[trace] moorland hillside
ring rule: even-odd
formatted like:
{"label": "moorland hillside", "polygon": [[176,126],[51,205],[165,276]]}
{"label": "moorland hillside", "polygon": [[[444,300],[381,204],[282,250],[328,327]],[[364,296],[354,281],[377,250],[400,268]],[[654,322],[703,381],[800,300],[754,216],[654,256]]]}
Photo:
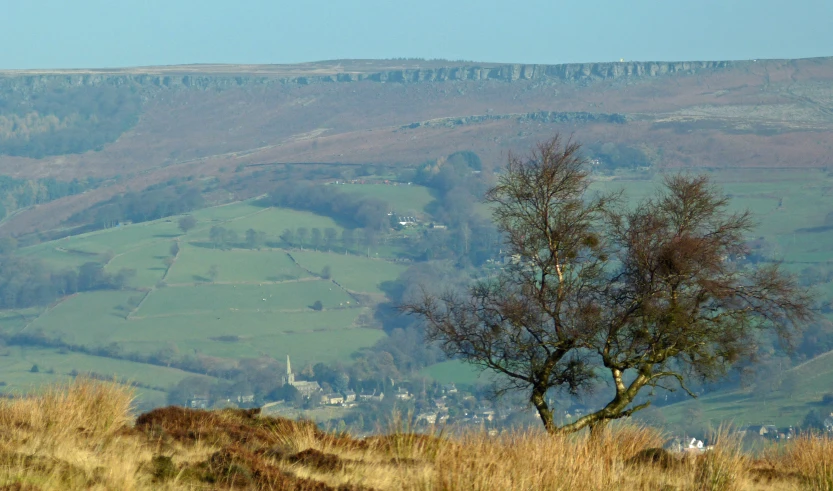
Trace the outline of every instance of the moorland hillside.
{"label": "moorland hillside", "polygon": [[0,225],[5,233],[23,233],[55,226],[73,213],[118,193],[183,176],[225,176],[238,168],[245,173],[276,163],[327,163],[411,166],[460,150],[474,151],[488,164],[502,163],[507,153],[559,132],[575,135],[605,165],[717,168],[752,167],[779,168],[828,166],[833,124],[833,59],[665,63],[620,62],[545,66],[414,60],[375,61],[349,60],[282,66],[201,65],[110,70],[0,71],[0,170],[17,179],[101,179],[99,185],[22,212]]}
{"label": "moorland hillside", "polygon": [[531,432],[507,433],[492,437],[477,431],[457,436],[413,434],[406,424],[394,424],[386,433],[362,439],[324,431],[307,422],[260,416],[257,411],[235,410],[208,411],[171,407],[157,409],[134,418],[130,411],[131,393],[122,387],[100,382],[80,381],[68,387],[55,387],[37,396],[0,401],[0,427],[4,435],[0,451],[4,465],[0,469],[0,487],[19,490],[108,489],[230,489],[339,490],[434,489],[484,490],[500,489],[593,490],[621,489],[736,490],[829,489],[833,446],[828,438],[802,437],[783,448],[767,450],[755,458],[742,453],[724,431],[711,450],[683,455],[661,450],[663,436],[654,430],[624,426],[593,438],[554,436]]}

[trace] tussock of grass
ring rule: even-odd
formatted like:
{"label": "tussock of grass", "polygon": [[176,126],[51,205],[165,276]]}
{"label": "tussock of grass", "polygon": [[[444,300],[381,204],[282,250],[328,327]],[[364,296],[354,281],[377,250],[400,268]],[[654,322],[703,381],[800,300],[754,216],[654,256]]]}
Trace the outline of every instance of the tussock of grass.
{"label": "tussock of grass", "polygon": [[790,445],[784,448],[774,448],[765,454],[757,471],[763,478],[769,481],[777,479],[790,479],[801,483],[804,489],[833,491],[833,439],[827,436],[820,437],[800,436]]}
{"label": "tussock of grass", "polygon": [[0,400],[0,484],[16,484],[34,489],[56,489],[101,487],[106,488],[135,489],[142,486],[142,477],[136,475],[139,464],[151,456],[147,449],[137,445],[127,433],[132,419],[130,411],[134,396],[131,390],[122,386],[90,380],[83,380],[72,384],[52,387],[36,396],[25,398]]}
{"label": "tussock of grass", "polygon": [[132,392],[123,386],[94,380],[77,380],[71,385],[56,387],[31,397],[0,401],[0,489],[35,490],[82,489],[153,489],[408,490],[482,490],[505,489],[568,490],[646,489],[707,490],[752,490],[833,489],[833,439],[803,436],[787,446],[774,447],[756,458],[744,454],[726,430],[717,431],[715,450],[698,455],[676,456],[660,449],[664,436],[651,428],[618,426],[598,435],[548,436],[540,432],[509,432],[493,438],[479,432],[453,436],[418,434],[396,420],[387,434],[360,440],[324,432],[312,423],[260,416],[257,410],[198,411],[175,407],[158,409],[131,419]]}

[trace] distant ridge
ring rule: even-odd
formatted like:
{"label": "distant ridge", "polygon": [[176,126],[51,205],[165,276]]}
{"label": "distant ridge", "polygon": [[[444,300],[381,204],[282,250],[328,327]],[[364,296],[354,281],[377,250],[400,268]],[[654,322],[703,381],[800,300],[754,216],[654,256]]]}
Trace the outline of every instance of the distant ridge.
{"label": "distant ridge", "polygon": [[5,100],[6,136],[0,139],[0,174],[22,179],[52,178],[68,182],[76,178],[109,179],[119,183],[21,212],[3,222],[2,230],[24,234],[35,228],[50,227],[95,201],[105,200],[128,187],[134,189],[180,177],[224,176],[231,169],[259,169],[279,162],[379,165],[402,170],[460,150],[472,151],[491,166],[501,165],[508,152],[519,150],[558,131],[574,135],[592,152],[618,148],[619,155],[637,155],[654,168],[824,168],[833,166],[833,57],[787,60],[578,63],[555,65],[432,60],[337,60],[286,65],[232,65],[210,64],[83,70],[0,70],[0,96]]}
{"label": "distant ridge", "polygon": [[495,80],[509,82],[521,80],[552,80],[564,82],[607,80],[634,77],[653,77],[675,74],[693,74],[701,71],[729,68],[752,61],[620,62],[576,63],[550,65],[540,64],[514,64],[428,61],[424,62],[409,61],[404,63],[370,60],[345,60],[288,65],[185,65],[107,69],[13,70],[0,71],[0,81],[23,80],[25,84],[33,87],[56,82],[72,85],[122,85],[126,83],[164,87],[200,87],[261,85],[298,83],[303,84],[364,81],[408,83],[477,80]]}

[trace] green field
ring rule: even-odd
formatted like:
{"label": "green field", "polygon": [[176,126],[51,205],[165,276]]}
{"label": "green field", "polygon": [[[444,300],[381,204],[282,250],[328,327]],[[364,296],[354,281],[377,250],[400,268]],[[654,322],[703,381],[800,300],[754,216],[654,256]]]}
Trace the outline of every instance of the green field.
{"label": "green field", "polygon": [[355,292],[372,293],[381,293],[380,286],[382,282],[396,278],[408,268],[402,265],[392,263],[388,261],[334,253],[307,251],[293,251],[292,255],[300,265],[312,271],[319,272],[326,266],[330,267],[332,278],[347,289]]}
{"label": "green field", "polygon": [[172,287],[156,289],[148,297],[135,314],[136,318],[179,314],[222,312],[250,312],[307,311],[315,301],[321,301],[324,309],[349,308],[351,304],[355,305],[355,300],[330,281],[314,279],[310,281],[300,281],[275,284],[268,283],[256,284],[205,284],[189,287]]}
{"label": "green field", "polygon": [[[349,362],[352,353],[371,345],[385,335],[381,330],[360,325],[373,314],[345,290],[378,293],[379,283],[395,279],[404,268],[391,263],[356,257],[306,251],[290,251],[304,258],[302,265],[296,264],[285,249],[214,249],[208,242],[210,227],[217,225],[237,232],[241,242],[250,228],[267,233],[268,241],[277,241],[283,229],[334,227],[340,235],[341,229],[332,219],[305,212],[264,207],[244,202],[195,211],[198,226],[184,235],[178,228],[178,217],[117,227],[22,248],[19,254],[44,260],[51,268],[61,269],[111,257],[105,271],[113,274],[124,268],[137,271],[127,290],[85,292],[68,297],[49,308],[0,312],[0,330],[8,333],[41,332],[76,345],[95,347],[117,344],[123,353],[149,354],[168,349],[177,353],[235,359],[268,356],[282,360],[288,353],[297,364],[338,361]],[[58,354],[55,350],[14,347],[0,361],[0,380],[7,383],[1,390],[14,391],[28,390],[43,384],[68,380],[68,371],[90,371],[168,388],[189,374],[179,370],[77,353]],[[140,388],[139,395],[153,403],[164,403],[164,393]],[[332,268],[332,280],[319,279],[304,268],[319,274],[324,261]],[[169,270],[173,243],[179,243],[180,252]],[[322,302],[322,312],[311,309],[316,300]],[[43,367],[40,373],[29,372],[33,364]],[[411,192],[410,200],[424,191]],[[217,272],[212,283],[209,270]]]}
{"label": "green field", "polygon": [[[244,350],[252,353],[267,352],[269,347],[282,346],[289,342],[297,346],[296,339],[322,333],[322,343],[331,348],[330,359],[348,358],[352,351],[362,346],[348,341],[346,346],[340,343],[346,339],[372,339],[371,344],[383,334],[379,330],[355,328],[355,321],[363,309],[345,308],[316,312],[302,306],[293,312],[275,312],[288,301],[277,297],[295,284],[275,285],[239,285],[240,294],[236,295],[234,285],[207,285],[198,287],[164,288],[155,290],[133,318],[125,319],[126,312],[118,307],[126,304],[135,292],[125,291],[114,292],[106,291],[74,295],[39,317],[26,329],[54,334],[71,343],[96,346],[117,342],[126,349],[149,353],[176,344],[182,351],[207,344],[217,344],[212,353],[224,350],[241,351],[228,343],[211,341],[212,337],[236,335],[253,343]],[[319,281],[299,282],[319,294],[331,282]],[[334,302],[351,298],[336,288],[325,291],[333,297],[323,301]],[[336,331],[351,331],[340,338]],[[284,350],[269,355],[285,356]],[[302,297],[294,296],[295,301],[304,302]],[[273,302],[268,309],[270,295]],[[214,309],[205,309],[208,304]]]}
{"label": "green field", "polygon": [[3,373],[3,381],[7,382],[16,375],[28,378],[32,365],[38,365],[41,375],[51,375],[48,371],[55,371],[54,375],[67,375],[73,370],[82,373],[94,372],[105,376],[116,375],[127,381],[136,382],[154,387],[166,388],[193,374],[174,368],[155,366],[123,360],[107,358],[71,352],[61,352],[51,349],[43,349],[12,347],[4,349],[3,355],[0,359],[0,369]]}
{"label": "green field", "polygon": [[31,321],[37,318],[42,313],[43,309],[39,308],[31,308],[27,309],[0,310],[0,332],[18,332],[26,326]]}
{"label": "green field", "polygon": [[132,291],[98,291],[94,292],[76,294],[65,299],[55,307],[47,310],[29,325],[26,329],[30,331],[42,330],[47,333],[58,334],[66,341],[74,344],[93,345],[101,345],[106,344],[109,337],[124,324],[128,310],[120,308],[127,305],[130,298],[141,297],[140,293]]}
{"label": "green field", "polygon": [[[286,229],[295,230],[300,227],[324,229],[330,227],[335,228],[340,235],[342,229],[333,219],[309,212],[278,208],[265,208],[256,213],[224,223],[223,227],[237,232],[241,239],[248,229],[252,229],[265,232],[271,240],[278,240],[279,235]],[[204,236],[207,237],[207,231]]]}
{"label": "green field", "polygon": [[255,204],[250,201],[244,202],[237,202],[215,207],[207,208],[190,213],[190,215],[197,219],[199,224],[204,226],[208,226],[242,218],[258,213],[263,212],[264,208]]}
{"label": "green field", "polygon": [[208,271],[213,265],[217,266],[217,282],[253,282],[278,281],[311,277],[308,273],[292,261],[285,251],[275,250],[263,250],[259,251],[241,250],[226,251],[190,245],[183,243],[179,255],[166,280],[170,284],[202,282],[209,281]]}
{"label": "green field", "polygon": [[67,250],[75,255],[111,253],[120,254],[156,242],[172,239],[180,235],[175,219],[164,219],[143,223],[116,227],[40,244],[21,250],[21,253],[38,256],[45,249]]}
{"label": "green field", "polygon": [[44,261],[51,267],[57,269],[75,268],[87,262],[98,260],[98,254],[66,249],[64,244],[52,242],[47,243],[21,249],[19,252],[20,256],[37,258]]}
{"label": "green field", "polygon": [[[113,376],[126,382],[142,384],[151,388],[143,387],[138,390],[144,405],[157,405],[164,404],[166,397],[166,390],[193,374],[174,368],[163,367],[72,352],[62,352],[52,349],[11,347],[2,349],[0,360],[0,381],[6,384],[0,388],[0,393],[20,393],[35,390],[41,385],[66,382],[73,378],[69,375],[73,370],[79,374],[93,373],[107,377]],[[31,372],[34,364],[39,368],[37,373]]]}
{"label": "green field", "polygon": [[136,276],[132,280],[130,286],[148,288],[153,286],[161,280],[165,274],[167,267],[165,260],[170,257],[170,248],[174,241],[169,239],[150,243],[115,256],[107,265],[106,269],[108,273],[114,274],[123,268],[136,270]]}
{"label": "green field", "polygon": [[346,363],[350,361],[350,355],[359,349],[370,346],[386,335],[381,330],[361,328],[353,328],[332,324],[317,331],[303,332],[306,327],[298,326],[300,331],[294,332],[275,331],[265,335],[246,337],[237,342],[224,342],[205,339],[188,341],[187,345],[206,355],[231,358],[252,358],[260,356],[268,356],[278,359],[285,359],[286,355],[292,355],[293,365],[313,364],[319,362],[336,362]]}
{"label": "green field", "polygon": [[404,215],[423,214],[427,205],[434,200],[430,189],[414,184],[410,185],[404,184],[343,184],[336,188],[341,191],[379,199],[389,203],[397,214]]}

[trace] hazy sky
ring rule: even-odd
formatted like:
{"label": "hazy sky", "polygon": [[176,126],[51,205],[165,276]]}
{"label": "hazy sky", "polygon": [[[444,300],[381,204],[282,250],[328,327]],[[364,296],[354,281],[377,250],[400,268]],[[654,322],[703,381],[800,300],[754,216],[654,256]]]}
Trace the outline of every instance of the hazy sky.
{"label": "hazy sky", "polygon": [[833,56],[833,1],[825,0],[343,0],[0,0],[0,68],[80,68],[197,63],[285,63],[345,58],[421,57],[506,62],[553,63],[620,60],[701,60]]}

